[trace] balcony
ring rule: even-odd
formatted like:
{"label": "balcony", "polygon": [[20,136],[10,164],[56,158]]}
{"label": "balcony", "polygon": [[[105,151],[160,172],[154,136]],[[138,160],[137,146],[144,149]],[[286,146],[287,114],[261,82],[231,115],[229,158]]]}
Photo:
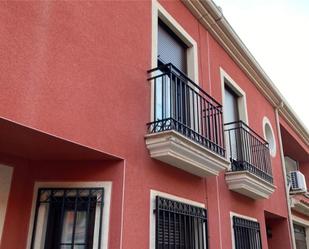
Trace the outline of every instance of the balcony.
{"label": "balcony", "polygon": [[222,106],[183,73],[171,64],[165,64],[149,71],[151,75],[149,79],[152,84],[153,114],[152,112],[153,122],[148,123],[148,133],[145,137],[146,141],[146,145],[150,152],[151,157],[191,173],[199,176],[218,175],[220,171],[227,169],[229,162],[225,159],[224,138],[222,115]]}
{"label": "balcony", "polygon": [[225,124],[225,132],[228,150],[227,153],[231,163],[231,169],[226,172],[226,179],[229,189],[254,199],[268,198],[274,192],[275,188],[273,182],[270,154],[268,143],[254,131],[244,123],[239,121]]}
{"label": "balcony", "polygon": [[290,201],[291,209],[304,215],[309,216],[309,195],[306,191],[306,193],[302,193],[294,194],[290,195]]}

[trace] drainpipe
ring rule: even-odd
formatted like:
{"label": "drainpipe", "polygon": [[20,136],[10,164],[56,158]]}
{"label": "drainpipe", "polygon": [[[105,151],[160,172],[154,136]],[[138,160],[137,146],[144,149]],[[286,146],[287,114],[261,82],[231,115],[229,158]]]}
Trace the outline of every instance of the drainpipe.
{"label": "drainpipe", "polygon": [[288,211],[288,218],[289,222],[288,223],[290,232],[290,236],[292,247],[292,249],[296,249],[295,239],[294,232],[292,217],[291,210],[291,205],[289,195],[289,190],[286,183],[287,183],[286,170],[284,156],[282,142],[281,132],[279,118],[279,111],[284,105],[282,99],[278,106],[275,107],[276,122],[278,134],[278,138],[279,142],[280,153],[282,164],[283,172],[285,184],[284,183],[285,188],[286,196]]}

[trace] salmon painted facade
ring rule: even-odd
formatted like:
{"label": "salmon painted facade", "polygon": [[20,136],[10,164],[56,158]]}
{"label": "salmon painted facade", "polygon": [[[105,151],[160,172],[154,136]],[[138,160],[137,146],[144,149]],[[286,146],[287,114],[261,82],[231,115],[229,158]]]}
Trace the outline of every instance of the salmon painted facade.
{"label": "salmon painted facade", "polygon": [[108,249],[280,249],[309,249],[309,197],[306,186],[309,181],[309,134],[268,77],[232,29],[216,5],[211,1],[154,1],[6,2],[0,3],[0,87],[0,245],[0,249],[78,249],[85,248]]}

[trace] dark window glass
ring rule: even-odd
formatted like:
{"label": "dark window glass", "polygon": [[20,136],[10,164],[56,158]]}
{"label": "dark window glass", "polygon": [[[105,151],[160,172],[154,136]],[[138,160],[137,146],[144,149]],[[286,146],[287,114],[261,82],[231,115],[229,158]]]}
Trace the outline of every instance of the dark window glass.
{"label": "dark window glass", "polygon": [[[42,210],[45,210],[46,222],[46,228],[43,228],[45,234],[44,249],[92,249],[93,245],[95,222],[96,214],[102,219],[104,189],[100,188],[68,188],[64,189],[56,188],[46,189],[44,188],[38,190],[38,195],[36,207],[35,220],[31,244],[31,248],[34,248],[37,225],[39,218],[39,213],[42,214]],[[100,221],[98,225],[99,231],[99,245],[101,240],[101,235],[102,225]]]}
{"label": "dark window glass", "polygon": [[224,122],[227,123],[234,122],[239,120],[238,103],[238,98],[239,98],[233,90],[227,86],[225,86],[225,90],[224,107]]}
{"label": "dark window glass", "polygon": [[294,224],[293,223],[294,231],[295,241],[296,245],[296,249],[306,249],[307,247],[306,239],[306,235],[305,228],[301,226]]}
{"label": "dark window glass", "polygon": [[164,198],[157,196],[156,199],[156,249],[168,249],[172,248],[195,249],[207,249],[207,213],[206,209]]}
{"label": "dark window glass", "polygon": [[171,63],[180,70],[185,73],[187,73],[187,63],[186,52],[187,46],[179,39],[175,33],[160,20],[159,19],[158,26],[158,58],[159,64],[161,63],[168,64],[166,63]]}
{"label": "dark window glass", "polygon": [[235,243],[235,249],[262,249],[260,234],[260,228],[259,223],[249,220],[241,218],[234,216],[233,219],[233,224]]}
{"label": "dark window glass", "polygon": [[[238,102],[238,98],[239,98],[236,94],[231,88],[226,85],[225,85],[224,110],[224,120],[225,124],[226,124],[239,121]],[[237,161],[242,159],[242,149],[240,141],[241,134],[241,130],[239,129],[235,129],[238,127],[238,123],[234,123],[236,124],[229,124],[228,128],[231,129],[228,133],[228,145],[227,147],[231,149],[229,150],[228,150],[230,158]]]}

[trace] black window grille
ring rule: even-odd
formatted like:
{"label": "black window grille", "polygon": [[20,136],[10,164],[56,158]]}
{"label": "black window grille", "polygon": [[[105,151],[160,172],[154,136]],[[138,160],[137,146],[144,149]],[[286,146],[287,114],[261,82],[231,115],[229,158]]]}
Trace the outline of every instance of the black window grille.
{"label": "black window grille", "polygon": [[207,249],[207,213],[206,209],[157,196],[156,199],[156,249],[203,249]]}
{"label": "black window grille", "polygon": [[262,249],[260,233],[260,227],[258,222],[253,221],[241,218],[234,216],[233,219],[234,236],[235,240],[235,249]]}
{"label": "black window grille", "polygon": [[[31,243],[31,249],[39,248],[50,249],[92,249],[94,244],[98,244],[97,248],[101,248],[101,242],[102,224],[103,212],[104,188],[40,188],[38,191],[35,213],[33,232]],[[99,233],[98,238],[94,238],[95,229]],[[40,245],[37,245],[36,239],[41,240],[44,238]],[[99,217],[100,222],[95,223],[96,217]],[[35,238],[39,234],[43,234],[42,238]],[[97,243],[93,242],[97,239]],[[40,221],[40,227],[38,224]],[[43,229],[43,231],[38,230]]]}

